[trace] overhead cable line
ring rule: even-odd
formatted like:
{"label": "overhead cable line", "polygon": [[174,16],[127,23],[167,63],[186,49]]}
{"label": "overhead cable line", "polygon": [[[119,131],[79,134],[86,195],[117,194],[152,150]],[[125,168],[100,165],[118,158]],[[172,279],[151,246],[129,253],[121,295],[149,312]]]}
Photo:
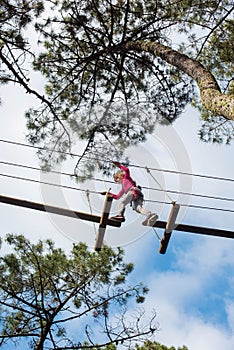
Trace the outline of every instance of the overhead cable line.
{"label": "overhead cable line", "polygon": [[[200,209],[217,210],[215,211],[229,212],[234,213],[234,210],[232,209],[221,208],[206,206],[191,204],[186,204],[180,203],[181,208],[182,207],[193,208]],[[153,200],[145,199],[145,202],[153,203],[166,204],[171,205],[171,202],[165,202],[157,200]]]}
{"label": "overhead cable line", "polygon": [[[215,200],[226,201],[234,202],[234,200],[233,198],[225,197],[216,196],[212,196],[201,194],[190,192],[179,191],[167,189],[165,191],[168,193],[180,195],[190,196],[193,197],[197,197],[209,199]],[[160,189],[158,189],[150,187],[146,187],[140,186],[143,188],[141,189],[146,189],[154,191],[163,191]]]}
{"label": "overhead cable line", "polygon": [[[179,175],[183,175],[197,177],[205,178],[214,180],[227,181],[234,182],[234,179],[216,176],[199,174],[197,173],[190,173],[181,171],[165,169],[156,168],[148,167],[149,170],[162,172],[167,173],[169,173]],[[41,150],[45,150],[66,155],[78,157],[81,157],[81,155],[75,153],[56,150],[38,146],[12,141],[0,139],[0,142],[2,142],[19,146],[22,146]],[[145,166],[141,166],[133,164],[129,164],[130,167],[133,167],[141,169],[145,169]],[[90,157],[84,156],[84,158],[88,158],[96,161],[100,161],[100,159],[95,157]],[[112,162],[108,159],[106,159],[102,158],[107,162]]]}
{"label": "overhead cable line", "polygon": [[[16,179],[40,184],[62,188],[74,190],[85,192],[87,191],[87,190],[74,187],[70,186],[57,184],[43,181],[39,180],[31,179],[23,177],[21,177],[13,175],[1,174],[0,172],[0,176]],[[96,194],[100,192],[90,190],[89,192],[91,193],[95,193]]]}
{"label": "overhead cable line", "polygon": [[[163,169],[157,168],[147,167],[149,170],[157,171],[161,172],[174,174],[179,175],[183,175],[197,177],[205,178],[215,180],[227,181],[234,182],[234,179],[230,178],[221,177],[209,175],[205,175],[201,174],[184,172],[175,170]],[[147,166],[140,166],[132,164],[128,165],[136,168],[145,169],[146,167]]]}
{"label": "overhead cable line", "polygon": [[[38,180],[32,179],[27,178],[14,175],[2,174],[1,172],[0,175],[1,176],[25,181],[52,186],[67,189],[79,191],[83,192],[87,192],[87,190],[74,187],[70,186],[52,183]],[[222,208],[217,208],[213,207],[203,206],[188,204],[179,204],[182,206],[189,208],[205,209],[222,211],[225,212],[234,212],[234,210]],[[146,202],[156,203],[165,204],[172,204],[166,202],[154,200],[145,199]],[[100,194],[100,192],[91,190],[88,191],[91,193],[96,194]]]}
{"label": "overhead cable line", "polygon": [[[36,167],[23,164],[16,163],[12,162],[4,161],[0,161],[0,165],[1,164],[9,166],[13,166],[21,168],[29,169],[30,170],[34,170],[42,172],[48,173],[48,171],[46,171],[39,167]],[[60,175],[64,175],[72,177],[72,176],[74,177],[75,175],[70,173],[57,171],[53,170],[50,170],[49,173],[57,174]]]}
{"label": "overhead cable line", "polygon": [[[144,189],[154,191],[171,193],[172,194],[189,196],[194,197],[192,196],[197,197],[215,200],[226,201],[234,202],[234,199],[232,198],[216,196],[211,196],[202,194],[186,192],[167,189],[150,187],[145,186],[141,186],[143,190]],[[40,171],[44,172],[43,171],[40,167],[35,167],[27,165],[17,163],[2,161],[0,161],[0,164],[22,168],[31,170]],[[49,173],[66,176],[72,177],[76,177],[73,173],[63,172],[52,170],[51,169]],[[103,179],[95,178],[97,177],[92,177],[88,180],[93,180],[99,182],[103,182]],[[115,181],[105,180],[106,183],[115,184]]]}

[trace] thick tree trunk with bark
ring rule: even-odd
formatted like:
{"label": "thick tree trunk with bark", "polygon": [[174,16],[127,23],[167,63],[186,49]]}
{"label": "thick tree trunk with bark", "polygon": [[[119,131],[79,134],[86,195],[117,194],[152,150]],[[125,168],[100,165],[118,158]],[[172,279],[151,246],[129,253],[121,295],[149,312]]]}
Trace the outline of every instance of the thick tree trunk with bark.
{"label": "thick tree trunk with bark", "polygon": [[155,42],[136,41],[127,43],[125,47],[126,50],[143,51],[151,53],[155,56],[159,57],[163,60],[172,65],[176,67],[191,77],[195,80],[200,90],[201,102],[204,108],[213,112],[218,115],[222,115],[225,119],[234,120],[234,96],[221,93],[220,89],[216,80],[212,74],[199,62],[188,57],[188,56],[162,44]]}

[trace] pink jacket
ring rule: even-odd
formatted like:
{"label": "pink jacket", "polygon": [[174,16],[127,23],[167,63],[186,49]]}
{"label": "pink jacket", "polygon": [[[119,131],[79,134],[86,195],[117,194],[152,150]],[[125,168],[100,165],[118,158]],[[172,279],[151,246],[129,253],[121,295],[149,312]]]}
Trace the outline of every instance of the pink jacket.
{"label": "pink jacket", "polygon": [[126,167],[120,164],[119,167],[120,169],[124,171],[124,175],[122,185],[122,189],[116,194],[110,193],[113,197],[115,199],[119,199],[123,194],[128,192],[130,188],[132,188],[136,186],[136,182],[131,178],[129,169]]}

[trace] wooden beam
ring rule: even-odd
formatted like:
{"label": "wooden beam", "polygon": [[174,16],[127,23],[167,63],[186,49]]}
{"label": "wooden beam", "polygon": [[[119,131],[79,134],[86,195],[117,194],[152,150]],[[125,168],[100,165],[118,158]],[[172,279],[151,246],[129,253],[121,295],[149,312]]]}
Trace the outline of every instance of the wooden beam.
{"label": "wooden beam", "polygon": [[[0,195],[0,203],[2,203],[21,207],[40,211],[47,212],[55,214],[79,219],[93,222],[100,223],[101,217],[96,215],[92,215],[87,213],[80,212],[67,209],[33,202],[24,200]],[[108,219],[106,224],[112,226],[116,227],[120,227],[122,223],[112,220]]]}
{"label": "wooden beam", "polygon": [[234,239],[234,231],[225,230],[212,228],[202,227],[189,225],[183,224],[178,224],[174,229],[174,230],[179,231],[183,231],[183,232],[199,234],[206,235],[221,237],[229,238]]}
{"label": "wooden beam", "polygon": [[[104,236],[108,222],[108,218],[110,211],[111,206],[113,198],[113,197],[108,194],[108,192],[107,192],[103,209],[100,221],[99,228],[96,239],[95,244],[95,248],[94,246],[95,251],[100,251],[103,243]],[[121,222],[118,223],[121,225]]]}
{"label": "wooden beam", "polygon": [[[192,233],[206,235],[221,237],[234,239],[234,231],[225,230],[219,229],[196,226],[184,224],[176,224],[175,228],[174,226],[174,231],[178,231],[188,233]],[[153,227],[164,229],[166,228],[167,223],[168,222],[159,220],[154,223]]]}
{"label": "wooden beam", "polygon": [[171,234],[176,225],[175,223],[180,207],[180,205],[174,202],[173,201],[172,206],[169,216],[163,236],[160,243],[159,252],[161,254],[165,254],[167,249],[168,244],[171,237]]}

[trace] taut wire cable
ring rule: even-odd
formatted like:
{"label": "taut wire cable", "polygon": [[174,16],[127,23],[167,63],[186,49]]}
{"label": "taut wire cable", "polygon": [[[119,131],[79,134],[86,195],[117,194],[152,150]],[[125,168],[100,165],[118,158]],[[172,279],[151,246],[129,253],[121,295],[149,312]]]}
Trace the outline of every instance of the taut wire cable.
{"label": "taut wire cable", "polygon": [[172,203],[176,202],[170,197],[170,196],[167,192],[161,185],[158,181],[152,174],[147,166],[145,166],[146,171],[147,171],[158,185],[160,188],[165,194],[171,202]]}

